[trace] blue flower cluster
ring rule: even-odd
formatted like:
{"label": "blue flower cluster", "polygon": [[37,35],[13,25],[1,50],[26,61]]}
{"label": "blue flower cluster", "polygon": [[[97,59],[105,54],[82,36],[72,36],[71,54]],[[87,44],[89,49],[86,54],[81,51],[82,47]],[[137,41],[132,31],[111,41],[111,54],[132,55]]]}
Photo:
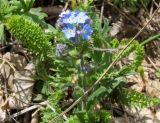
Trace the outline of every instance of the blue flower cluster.
{"label": "blue flower cluster", "polygon": [[57,26],[62,29],[62,31],[66,37],[66,38],[71,40],[74,41],[79,42],[80,39],[86,40],[86,41],[90,40],[91,36],[91,35],[93,32],[92,28],[91,27],[91,20],[88,15],[84,12],[76,11],[72,11],[72,12],[68,10],[66,11],[65,11],[60,14],[60,18],[57,21]]}

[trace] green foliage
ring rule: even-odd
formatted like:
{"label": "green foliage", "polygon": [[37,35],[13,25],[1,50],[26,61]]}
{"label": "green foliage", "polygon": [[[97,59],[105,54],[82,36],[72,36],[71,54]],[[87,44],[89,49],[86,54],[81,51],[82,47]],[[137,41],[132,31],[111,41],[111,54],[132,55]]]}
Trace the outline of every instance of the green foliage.
{"label": "green foliage", "polygon": [[138,45],[135,50],[137,50],[135,52],[135,56],[134,61],[133,61],[131,66],[133,69],[137,69],[141,64],[144,57],[144,47],[140,45]]}
{"label": "green foliage", "polygon": [[120,89],[119,92],[117,100],[121,104],[125,105],[129,107],[135,107],[144,108],[152,106],[160,103],[160,99],[150,97],[145,95],[145,94],[134,91],[133,91],[126,89],[122,88],[124,89]]}
{"label": "green foliage", "polygon": [[81,123],[78,117],[76,116],[78,115],[74,115],[70,117],[67,123]]}
{"label": "green foliage", "polygon": [[[133,61],[130,65],[124,65],[119,71],[119,75],[126,75],[126,74],[134,71],[138,69],[137,68],[141,65],[141,63],[144,57],[144,47],[139,44],[138,44],[135,50],[135,57]],[[132,49],[132,45],[128,48],[130,49],[131,46]]]}
{"label": "green foliage", "polygon": [[5,17],[10,11],[10,7],[8,1],[9,0],[0,0],[0,21],[3,21]]}
{"label": "green foliage", "polygon": [[36,22],[42,25],[42,26],[46,26],[46,23],[44,22],[44,18],[47,17],[47,14],[46,14],[42,12],[42,8],[38,7],[39,8],[32,8],[27,12],[29,13],[24,14],[30,17]]}
{"label": "green foliage", "polygon": [[22,0],[11,0],[10,2],[12,10],[12,14],[15,15],[23,15],[27,16],[31,19],[37,23],[38,23],[43,26],[44,26],[48,25],[44,22],[44,17],[47,17],[47,14],[43,13],[41,8],[40,7],[36,8],[32,8],[35,1],[36,0],[24,0],[26,1]]}
{"label": "green foliage", "polygon": [[48,16],[46,14],[41,12],[42,11],[41,8],[32,8],[33,4],[34,4],[35,0],[9,0],[11,1],[7,0],[0,0],[0,41],[5,41],[4,24],[5,26],[6,20],[6,19],[13,15],[24,15],[31,19],[37,23],[38,23],[44,27],[48,27],[46,23],[44,21],[44,17]]}
{"label": "green foliage", "polygon": [[108,48],[108,49],[112,48],[111,43],[112,45],[112,40],[108,35],[108,31],[109,33],[110,28],[109,24],[107,20],[105,20],[103,28],[102,25],[98,16],[93,15],[93,21],[94,19],[93,25],[94,33],[92,37],[94,41],[93,42],[92,46],[93,48],[97,48],[100,49],[100,50],[93,50],[91,54],[93,60],[95,65],[95,71],[97,72],[99,72],[97,71],[102,72],[104,68],[105,68],[110,64],[112,60],[112,56],[113,56],[111,52],[105,52],[99,51],[102,49],[104,49]]}
{"label": "green foliage", "polygon": [[159,68],[156,72],[156,75],[159,79],[160,77],[160,70]]}
{"label": "green foliage", "polygon": [[[134,51],[139,44],[137,40],[134,40],[132,44],[125,50],[121,56],[121,58],[123,58],[127,57],[130,53]],[[129,42],[129,39],[123,39],[121,43],[123,47],[124,46]]]}
{"label": "green foliage", "polygon": [[14,15],[16,16],[11,16],[7,21],[6,25],[9,30],[13,36],[19,40],[28,48],[34,53],[42,58],[46,57],[47,55],[51,55],[53,51],[51,44],[47,36],[39,25],[28,19],[23,16],[22,16]]}
{"label": "green foliage", "polygon": [[[93,1],[94,0],[87,0],[76,2],[78,1],[72,0],[71,1],[71,8],[74,9],[78,8],[79,9],[86,10],[91,7],[88,6],[90,6]],[[63,1],[64,0],[62,0],[62,1]]]}
{"label": "green foliage", "polygon": [[[60,112],[60,109],[58,105],[59,101],[62,97],[62,91],[60,90],[55,93],[53,94],[50,93],[48,97],[47,96],[48,100],[48,101],[50,105],[50,108],[48,105],[46,109],[45,107],[40,114],[41,116],[41,123],[48,123],[53,117],[57,115],[58,112]],[[57,123],[63,123],[63,119],[59,119],[61,120],[57,121]]]}
{"label": "green foliage", "polygon": [[[112,77],[124,76],[130,73],[132,73],[138,69],[138,68],[141,64],[144,57],[144,47],[135,40],[134,43],[129,46],[122,54],[120,58],[125,58],[131,54],[132,53],[134,53],[134,58],[132,59],[134,59],[130,64],[126,65],[124,65],[120,70],[119,68],[117,72],[117,70],[112,70],[114,71],[110,73],[109,76]],[[123,40],[121,44],[123,44],[124,46],[125,42],[126,42],[130,41],[126,39],[124,40]],[[116,56],[117,55],[113,56],[116,57]],[[119,45],[121,46],[120,43]]]}
{"label": "green foliage", "polygon": [[41,123],[48,123],[48,120],[49,122],[52,118],[53,117],[55,116],[54,113],[50,113],[52,112],[51,109],[47,108],[46,108],[42,110],[41,113],[42,117],[40,118],[42,119]]}
{"label": "green foliage", "polygon": [[12,7],[13,10],[11,11],[15,12],[19,12],[19,14],[22,13],[28,12],[33,6],[33,5],[35,1],[36,0],[11,0],[10,3],[11,4],[13,8]]}
{"label": "green foliage", "polygon": [[2,23],[0,23],[0,42],[4,40],[4,24]]}
{"label": "green foliage", "polygon": [[4,26],[4,23],[5,19],[10,12],[11,11],[8,0],[0,0],[0,44],[2,41],[2,44],[5,40]]}
{"label": "green foliage", "polygon": [[89,96],[88,100],[91,101],[96,100],[96,98],[97,98],[101,95],[99,94],[103,94],[107,91],[106,87],[102,86],[100,86],[97,90],[93,90],[95,91]]}
{"label": "green foliage", "polygon": [[116,78],[112,80],[110,79],[104,81],[102,84],[104,86],[102,86],[95,88],[91,95],[88,97],[88,103],[89,101],[88,105],[87,109],[88,107],[88,109],[93,108],[96,104],[101,102],[106,98],[110,97],[110,95],[113,91],[114,90],[120,85],[123,83],[125,83],[126,80],[122,77],[117,78],[119,77]]}
{"label": "green foliage", "polygon": [[102,111],[95,111],[81,112],[77,112],[75,117],[75,115],[70,117],[68,122],[66,123],[101,123],[99,122],[106,123],[110,123],[111,121],[111,114],[108,112],[104,110],[100,110]]}

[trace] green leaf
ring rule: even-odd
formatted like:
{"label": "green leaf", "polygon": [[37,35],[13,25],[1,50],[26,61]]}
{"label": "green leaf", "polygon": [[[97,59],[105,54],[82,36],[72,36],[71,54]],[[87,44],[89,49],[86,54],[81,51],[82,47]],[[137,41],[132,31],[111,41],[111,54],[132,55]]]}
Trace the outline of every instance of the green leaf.
{"label": "green leaf", "polygon": [[113,39],[111,43],[112,43],[112,47],[115,48],[117,48],[119,46],[119,42],[118,39],[114,38],[116,39]]}
{"label": "green leaf", "polygon": [[138,92],[126,89],[122,88],[124,89],[119,90],[119,94],[117,100],[119,102],[124,105],[125,105],[129,107],[135,107],[144,108],[152,106],[158,104],[160,104],[160,99],[156,98],[153,98],[145,95],[145,94]]}
{"label": "green leaf", "polygon": [[97,111],[93,110],[90,110],[86,111],[80,111],[76,112],[74,116],[71,117],[76,117],[75,120],[76,121],[74,123],[80,123],[78,122],[76,122],[77,121],[81,121],[80,122],[81,123],[110,123],[111,121],[111,114],[106,110],[101,110]]}
{"label": "green leaf", "polygon": [[113,92],[115,88],[119,86],[120,84],[125,82],[125,81],[124,77],[117,77],[116,79],[112,80],[104,80],[107,81],[102,83],[102,84],[98,89],[94,90],[94,91],[88,98],[87,110],[88,109],[92,109],[90,108],[94,107],[95,104],[101,101],[103,101],[101,100],[107,97],[109,97],[109,95]]}
{"label": "green leaf", "polygon": [[25,10],[26,8],[27,10],[27,8],[26,4],[24,0],[20,0],[20,2]]}
{"label": "green leaf", "polygon": [[108,65],[109,67],[109,65],[112,61],[112,54],[108,52],[104,52],[102,55],[102,60],[101,60],[103,64],[103,68],[106,68]]}
{"label": "green leaf", "polygon": [[79,86],[75,86],[74,88],[73,97],[76,99],[83,95],[83,89]]}
{"label": "green leaf", "polygon": [[112,93],[112,91],[122,83],[123,83],[127,80],[123,77],[118,77],[114,79],[114,80],[106,82],[107,83],[103,83],[106,85],[102,85],[106,87],[107,91],[106,96],[107,96]]}
{"label": "green leaf", "polygon": [[4,39],[4,24],[0,23],[0,41],[1,43]]}
{"label": "green leaf", "polygon": [[92,0],[85,0],[83,4],[84,4],[85,7],[87,7],[94,1]]}
{"label": "green leaf", "polygon": [[159,79],[160,77],[160,70],[159,68],[156,72],[156,75]]}
{"label": "green leaf", "polygon": [[21,14],[27,11],[27,8],[23,6],[25,6],[25,3],[23,3],[18,0],[12,0],[10,1],[9,2],[11,6],[11,9],[13,14]]}
{"label": "green leaf", "polygon": [[42,8],[40,7],[36,8],[31,8],[29,12],[31,14],[38,17],[41,21],[43,19],[48,16],[47,15],[47,14],[42,12]]}
{"label": "green leaf", "polygon": [[65,122],[67,123],[81,123],[78,117],[76,116],[78,115],[74,115],[72,116],[68,119],[69,120]]}
{"label": "green leaf", "polygon": [[35,1],[36,0],[25,0],[25,3],[28,9],[28,10],[33,7],[33,5]]}
{"label": "green leaf", "polygon": [[106,87],[102,86],[101,86],[96,90],[89,96],[88,101],[92,101],[96,98],[101,94],[106,92],[107,91]]}
{"label": "green leaf", "polygon": [[76,48],[74,49],[70,51],[69,50],[69,55],[72,57],[76,57],[80,54],[79,53]]}

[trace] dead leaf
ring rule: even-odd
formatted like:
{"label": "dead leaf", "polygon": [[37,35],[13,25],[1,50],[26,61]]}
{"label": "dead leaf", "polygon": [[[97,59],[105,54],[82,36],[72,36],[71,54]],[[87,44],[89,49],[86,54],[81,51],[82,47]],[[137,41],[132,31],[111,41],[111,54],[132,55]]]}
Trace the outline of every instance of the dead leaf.
{"label": "dead leaf", "polygon": [[[13,70],[9,64],[5,63],[3,65],[0,70],[1,74],[5,81],[3,82],[7,84],[5,85],[1,85],[8,89],[11,93],[7,92],[9,96],[10,97],[6,97],[6,101],[8,102],[8,106],[7,108],[7,105],[5,105],[1,108],[7,109],[5,108],[16,109],[20,109],[29,105],[30,101],[32,97],[32,93],[33,87],[35,82],[33,78],[32,80],[32,77],[35,73],[35,67],[33,63],[32,62],[28,63],[24,56],[18,54],[12,53],[7,52],[7,53],[2,56],[4,60],[5,59],[9,61],[8,62],[14,66],[16,70],[17,71],[13,71]],[[3,104],[5,103],[1,103],[1,105]]]}
{"label": "dead leaf", "polygon": [[4,103],[2,103],[1,107],[2,111],[4,111],[8,109],[9,109],[8,99],[7,101],[6,99]]}

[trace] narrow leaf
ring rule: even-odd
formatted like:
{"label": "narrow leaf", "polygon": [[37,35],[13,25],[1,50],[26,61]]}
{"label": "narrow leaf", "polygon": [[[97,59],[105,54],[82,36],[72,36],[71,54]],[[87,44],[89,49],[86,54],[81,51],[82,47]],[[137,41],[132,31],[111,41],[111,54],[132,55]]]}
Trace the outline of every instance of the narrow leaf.
{"label": "narrow leaf", "polygon": [[101,94],[107,91],[107,89],[103,86],[100,87],[96,90],[89,96],[88,100],[91,101],[93,100]]}

